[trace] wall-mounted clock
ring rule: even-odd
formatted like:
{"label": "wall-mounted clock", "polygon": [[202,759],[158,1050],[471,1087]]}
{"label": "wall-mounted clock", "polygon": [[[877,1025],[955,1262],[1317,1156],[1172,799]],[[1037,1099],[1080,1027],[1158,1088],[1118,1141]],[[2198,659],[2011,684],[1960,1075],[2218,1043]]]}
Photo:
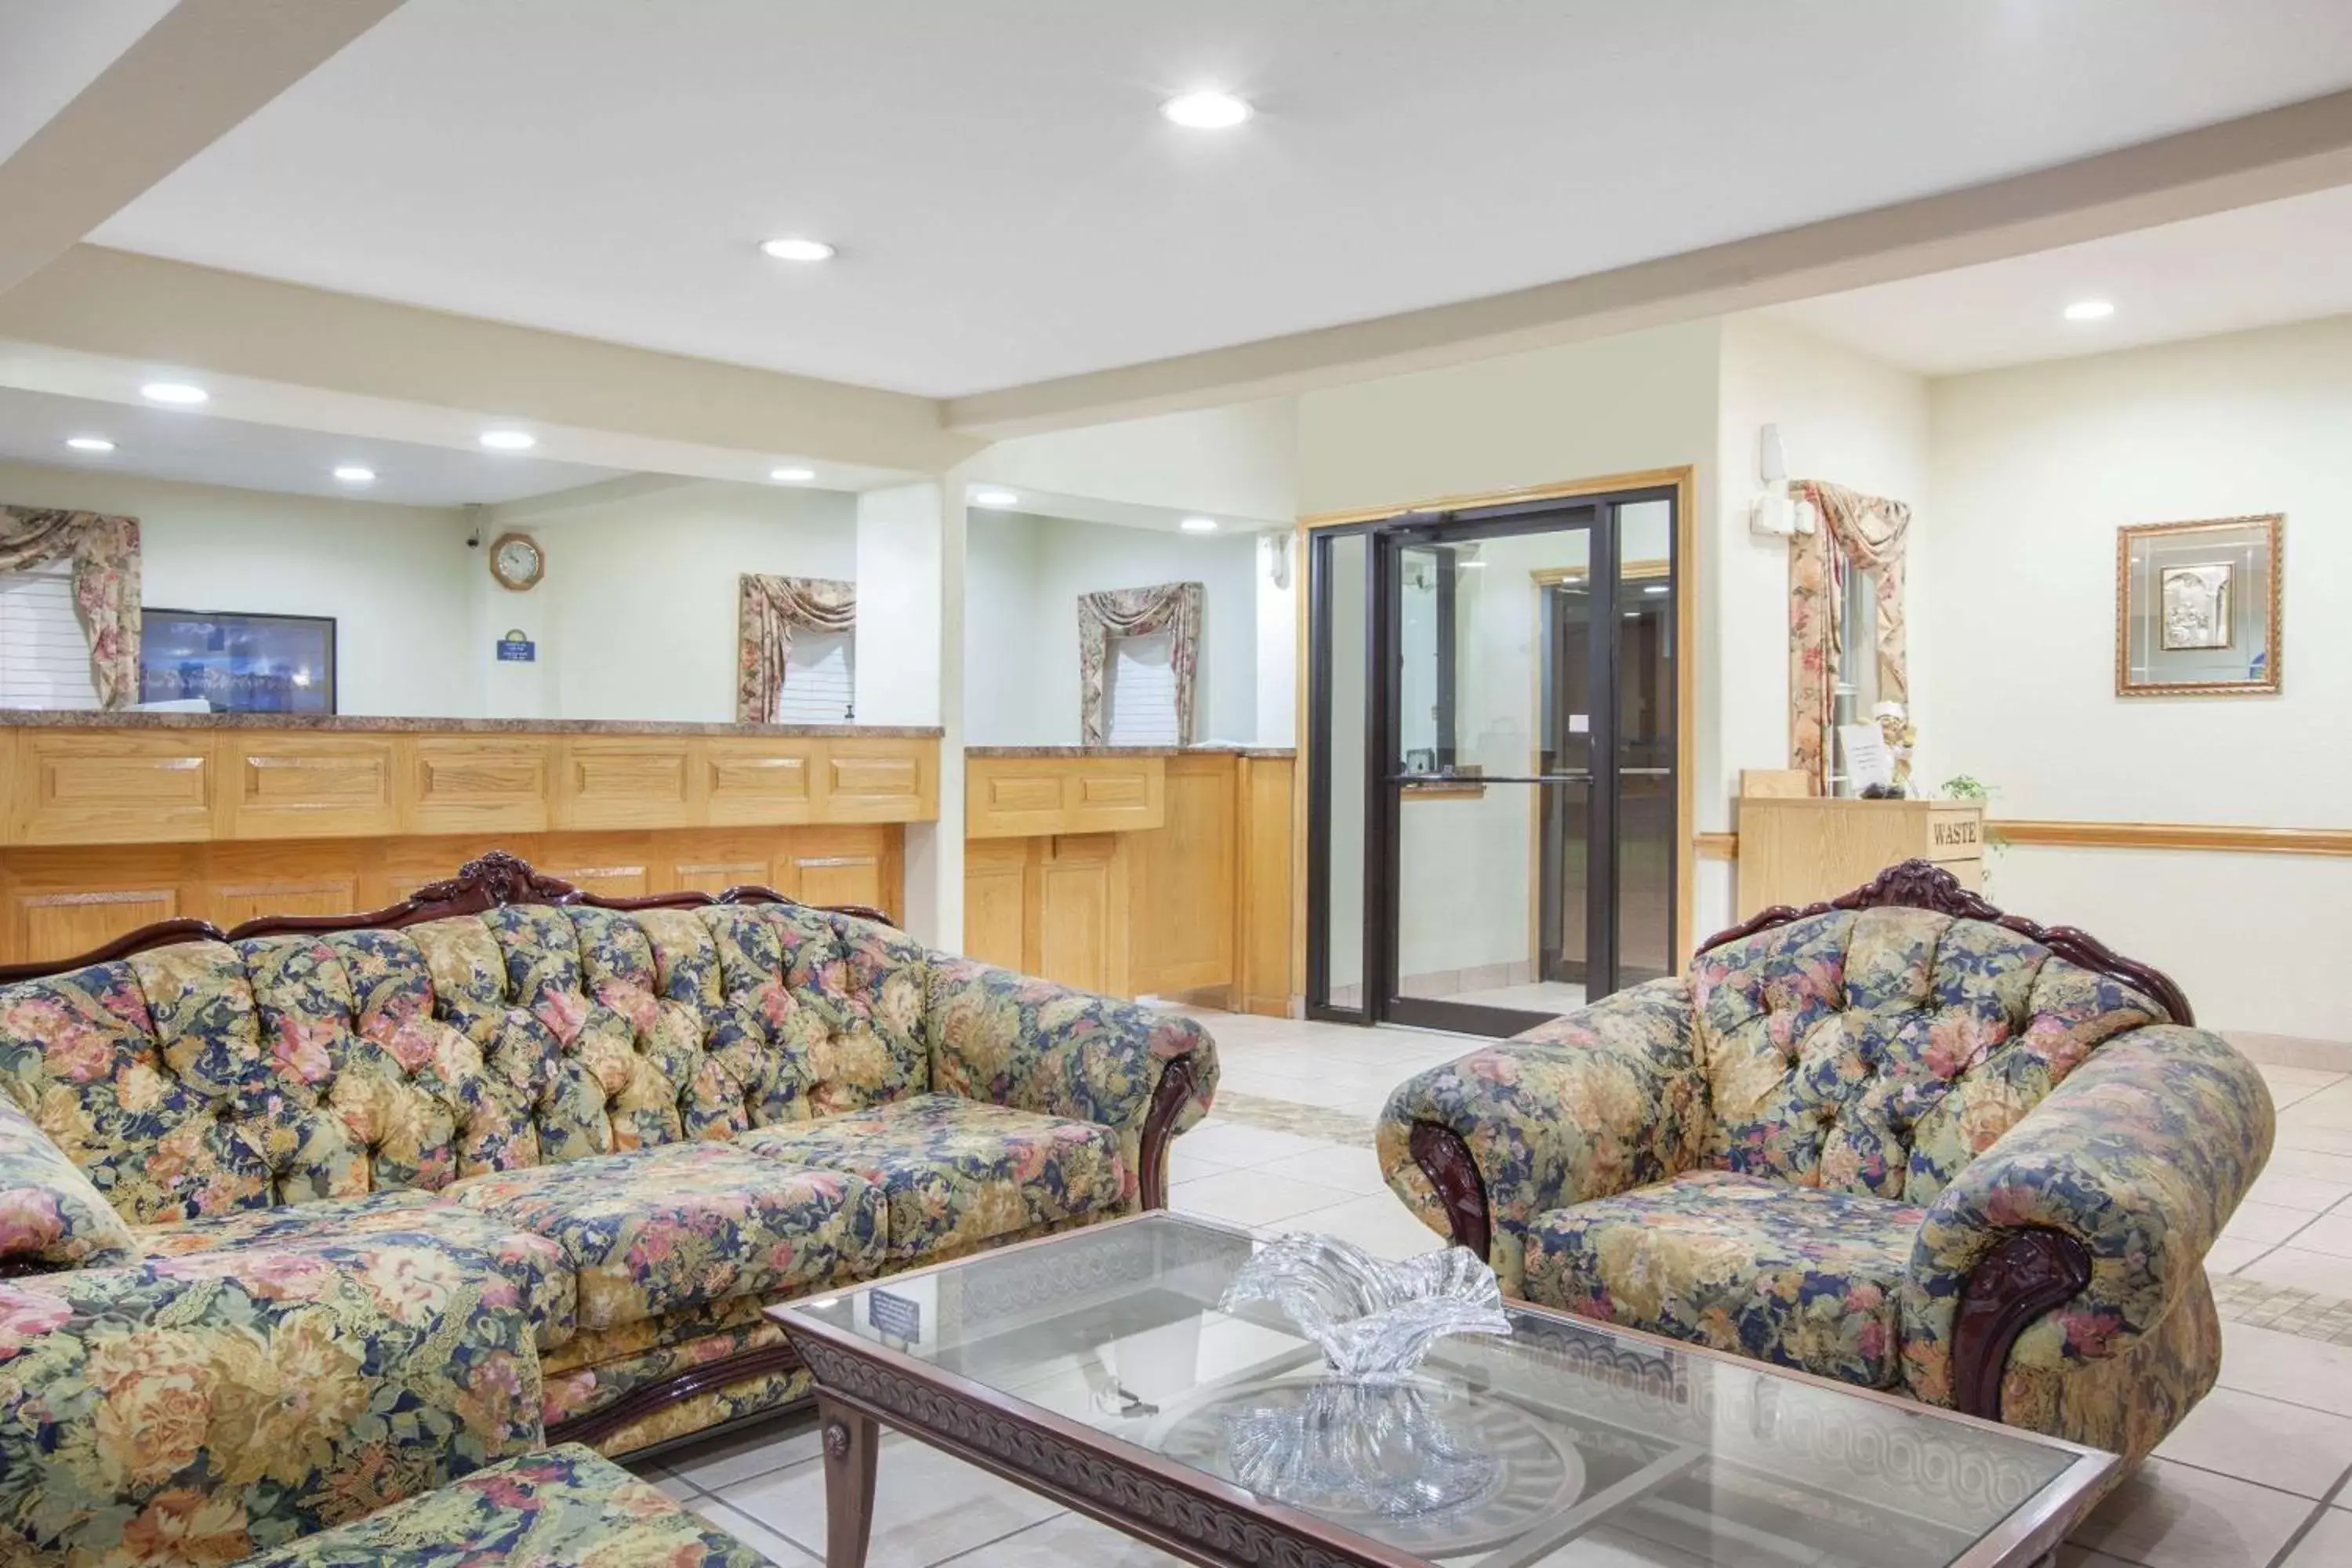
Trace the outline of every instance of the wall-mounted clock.
{"label": "wall-mounted clock", "polygon": [[541,581],[546,569],[543,549],[529,535],[519,532],[509,532],[499,537],[491,545],[488,561],[489,568],[498,584],[510,591],[528,591]]}

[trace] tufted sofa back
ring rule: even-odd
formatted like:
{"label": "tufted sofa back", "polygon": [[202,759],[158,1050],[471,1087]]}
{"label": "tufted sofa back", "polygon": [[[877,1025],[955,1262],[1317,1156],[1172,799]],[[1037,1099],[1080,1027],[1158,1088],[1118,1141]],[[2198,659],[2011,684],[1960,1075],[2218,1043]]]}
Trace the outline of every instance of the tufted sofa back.
{"label": "tufted sofa back", "polygon": [[2056,956],[2044,944],[1995,923],[1910,908],[1886,907],[1811,915],[1701,953],[1693,964],[1694,1052],[1708,1087],[1712,1121],[1705,1157],[1713,1166],[1840,1191],[1927,1204],[1968,1163],[2016,1123],[2103,1042],[2140,1026],[2168,1021],[2160,1005],[2121,981]]}
{"label": "tufted sofa back", "polygon": [[884,926],[799,905],[743,903],[643,911],[521,903],[407,927],[184,943],[0,988],[0,1084],[132,1223],[149,1224],[386,1189],[436,1188],[480,1171],[563,1161],[865,1107],[930,1089],[926,951]]}

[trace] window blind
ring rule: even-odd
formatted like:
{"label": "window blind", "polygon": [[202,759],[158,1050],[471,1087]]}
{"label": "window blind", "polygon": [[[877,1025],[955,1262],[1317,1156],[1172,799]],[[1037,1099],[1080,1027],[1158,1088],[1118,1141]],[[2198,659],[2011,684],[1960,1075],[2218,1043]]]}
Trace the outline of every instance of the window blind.
{"label": "window blind", "polygon": [[854,660],[853,634],[821,634],[795,629],[776,717],[778,722],[838,724],[848,719],[854,701]]}
{"label": "window blind", "polygon": [[1106,676],[1107,738],[1110,743],[1123,745],[1173,746],[1179,743],[1175,677],[1172,662],[1173,633],[1157,633],[1142,636],[1109,639],[1110,668]]}
{"label": "window blind", "polygon": [[0,707],[94,710],[100,706],[89,663],[89,647],[73,603],[71,561],[58,560],[20,572],[0,574]]}

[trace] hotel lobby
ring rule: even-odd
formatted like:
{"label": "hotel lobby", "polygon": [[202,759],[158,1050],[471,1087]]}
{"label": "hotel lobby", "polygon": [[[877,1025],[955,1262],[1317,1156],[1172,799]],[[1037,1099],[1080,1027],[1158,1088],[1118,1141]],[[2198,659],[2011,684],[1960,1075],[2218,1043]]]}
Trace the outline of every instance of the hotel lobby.
{"label": "hotel lobby", "polygon": [[2352,546],[2352,14],[2294,2],[1464,7],[822,5],[814,0],[112,0],[0,12],[0,1563],[34,1564],[1535,1568],[2314,1568],[2352,1563],[2352,1002],[2337,985],[2352,851],[2337,772],[2352,637],[2331,599]]}

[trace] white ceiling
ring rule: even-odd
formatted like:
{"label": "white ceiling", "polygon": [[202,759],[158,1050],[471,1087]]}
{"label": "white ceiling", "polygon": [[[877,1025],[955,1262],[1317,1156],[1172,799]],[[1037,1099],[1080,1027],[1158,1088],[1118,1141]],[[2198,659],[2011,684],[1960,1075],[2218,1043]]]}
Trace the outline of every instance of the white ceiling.
{"label": "white ceiling", "polygon": [[[1549,281],[2051,164],[2352,85],[2352,4],[2318,0],[1968,0],[1734,5],[1718,0],[1207,0],[1158,7],[1087,0],[707,0],[661,6],[631,0],[410,0],[389,18],[103,226],[98,243],[547,329],[934,395],[954,395],[1185,353]],[[1160,99],[1206,84],[1245,92],[1262,113],[1237,132],[1185,133],[1157,118]],[[793,269],[758,256],[759,239],[814,234],[841,246],[834,263]]]}
{"label": "white ceiling", "polygon": [[[353,437],[236,421],[186,409],[127,405],[0,387],[0,459],[270,491],[433,507],[511,501],[614,478],[618,470],[514,455]],[[373,468],[378,478],[371,486],[347,486],[332,479],[333,468],[349,464]],[[101,437],[118,444],[111,453],[85,455],[63,445],[79,434]]]}
{"label": "white ceiling", "polygon": [[[1768,312],[1892,364],[1929,375],[1950,374],[2352,312],[2352,187],[2344,187],[2009,259],[1776,307]],[[2113,316],[2090,323],[2067,321],[2062,312],[2070,302],[2104,299],[2116,307]]]}
{"label": "white ceiling", "polygon": [[0,160],[8,157],[172,8],[173,0],[0,0]]}

